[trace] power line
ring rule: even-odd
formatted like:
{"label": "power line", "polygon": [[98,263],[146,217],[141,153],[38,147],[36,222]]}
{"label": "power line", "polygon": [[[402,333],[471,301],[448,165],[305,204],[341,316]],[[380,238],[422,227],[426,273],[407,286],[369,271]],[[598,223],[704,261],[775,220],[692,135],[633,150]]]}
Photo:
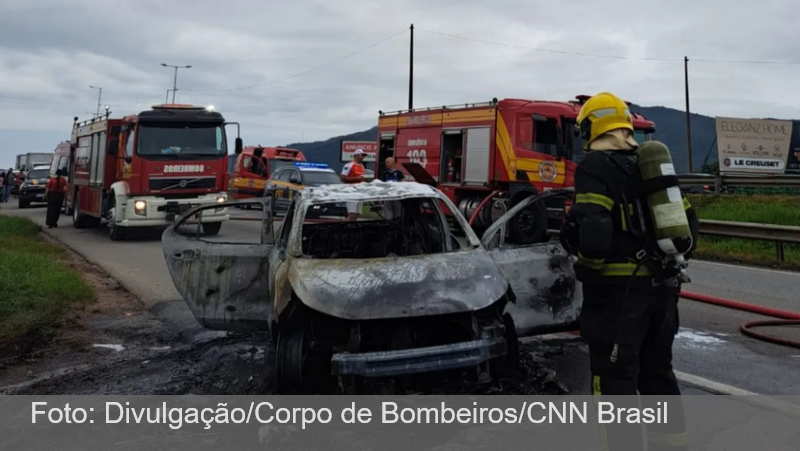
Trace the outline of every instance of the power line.
{"label": "power line", "polygon": [[[322,69],[353,57],[366,51],[376,47],[405,33],[409,31],[407,28],[399,32],[372,44],[339,58],[313,68],[278,79],[265,82],[253,85],[217,90],[200,90],[184,88],[180,90],[184,91],[201,93],[222,92],[229,92],[250,89],[273,84],[299,77]],[[157,97],[152,97],[147,100],[139,100],[122,104],[111,104],[112,107],[125,107],[148,102],[155,102],[161,99],[162,95]]]}
{"label": "power line", "polygon": [[366,51],[376,47],[405,33],[408,32],[408,29],[404,29],[399,32],[363,48],[349,54],[316,67],[278,79],[272,80],[257,84],[232,88],[217,90],[206,90],[184,89],[182,91],[201,92],[227,92],[245,90],[269,85],[285,81],[305,75],[322,69],[353,57]]}
{"label": "power line", "polygon": [[[414,29],[431,34],[438,35],[461,40],[476,42],[513,48],[517,48],[535,51],[560,54],[585,57],[628,60],[674,62],[683,61],[683,58],[645,57],[638,57],[604,54],[597,54],[567,51],[561,50],[510,44],[468,37],[418,28]],[[727,60],[705,59],[690,59],[690,62],[711,63],[750,64],[798,65],[800,61],[768,61],[746,60]]]}

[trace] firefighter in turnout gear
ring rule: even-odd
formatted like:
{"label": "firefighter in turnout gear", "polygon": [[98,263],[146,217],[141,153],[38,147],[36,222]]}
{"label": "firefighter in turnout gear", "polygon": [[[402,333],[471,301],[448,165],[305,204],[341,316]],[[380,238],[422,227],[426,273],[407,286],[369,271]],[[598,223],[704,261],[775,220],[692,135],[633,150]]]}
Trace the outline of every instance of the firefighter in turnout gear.
{"label": "firefighter in turnout gear", "polygon": [[[611,402],[639,407],[639,393],[643,407],[656,407],[658,401],[669,401],[669,423],[646,425],[649,450],[686,450],[685,426],[678,382],[672,368],[672,345],[679,326],[677,302],[681,283],[688,282],[684,269],[696,242],[699,223],[690,205],[681,195],[668,150],[663,144],[651,140],[640,147],[633,136],[632,118],[627,103],[612,94],[604,92],[593,96],[584,103],[577,119],[577,126],[583,139],[586,155],[575,171],[575,197],[561,236],[563,246],[578,259],[574,270],[583,287],[583,306],[580,320],[581,334],[589,348],[593,394]],[[602,447],[611,451],[643,449],[639,425],[615,425],[601,427]],[[640,168],[654,168],[657,173],[644,180]],[[615,395],[634,395],[620,397],[618,401],[606,398]],[[653,208],[654,198],[662,203]]]}

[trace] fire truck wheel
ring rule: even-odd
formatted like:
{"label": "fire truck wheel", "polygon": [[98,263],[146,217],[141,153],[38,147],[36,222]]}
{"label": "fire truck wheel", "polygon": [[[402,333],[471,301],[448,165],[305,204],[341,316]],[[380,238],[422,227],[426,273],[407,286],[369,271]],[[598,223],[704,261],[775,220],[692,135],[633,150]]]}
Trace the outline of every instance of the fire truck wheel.
{"label": "fire truck wheel", "polygon": [[222,224],[221,222],[215,222],[213,223],[203,223],[202,226],[203,231],[205,235],[216,235],[220,232]]}
{"label": "fire truck wheel", "polygon": [[512,239],[515,243],[524,245],[537,243],[545,241],[546,236],[546,222],[547,218],[546,214],[547,210],[542,202],[536,202],[518,213],[510,222]]}
{"label": "fire truck wheel", "polygon": [[86,228],[87,224],[86,223],[86,216],[80,213],[79,205],[79,196],[77,192],[75,192],[72,214],[73,227],[80,229]]}
{"label": "fire truck wheel", "polygon": [[112,191],[108,201],[107,216],[109,236],[112,241],[125,241],[127,234],[127,230],[125,227],[121,227],[117,226],[114,218],[115,206],[115,196]]}

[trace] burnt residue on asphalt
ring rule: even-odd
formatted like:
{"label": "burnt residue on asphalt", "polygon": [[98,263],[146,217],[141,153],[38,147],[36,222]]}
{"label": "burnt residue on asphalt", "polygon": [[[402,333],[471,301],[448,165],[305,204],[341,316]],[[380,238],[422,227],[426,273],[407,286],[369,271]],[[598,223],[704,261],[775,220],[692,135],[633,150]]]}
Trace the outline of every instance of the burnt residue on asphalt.
{"label": "burnt residue on asphalt", "polygon": [[[274,356],[268,336],[257,334],[243,334],[235,335],[215,333],[196,337],[191,344],[153,346],[153,342],[123,343],[124,350],[102,349],[107,355],[93,363],[55,370],[35,377],[21,384],[0,388],[0,394],[55,395],[168,395],[194,394],[213,395],[235,395],[276,394],[273,366]],[[365,393],[396,394],[563,394],[566,389],[538,350],[538,345],[529,343],[521,347],[521,364],[519,369],[509,370],[500,378],[485,385],[476,385],[462,374],[429,375],[414,382],[381,381],[365,384]],[[338,390],[333,389],[319,394],[338,394]]]}

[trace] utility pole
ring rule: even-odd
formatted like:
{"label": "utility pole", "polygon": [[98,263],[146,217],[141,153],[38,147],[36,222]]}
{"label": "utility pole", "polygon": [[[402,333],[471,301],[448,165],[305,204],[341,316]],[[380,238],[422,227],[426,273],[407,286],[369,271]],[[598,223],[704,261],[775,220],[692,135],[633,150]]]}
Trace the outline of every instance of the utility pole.
{"label": "utility pole", "polygon": [[88,86],[92,89],[98,89],[99,91],[98,97],[97,108],[95,115],[95,117],[99,117],[100,115],[101,102],[102,94],[102,87],[98,87],[92,86]]}
{"label": "utility pole", "polygon": [[165,104],[168,104],[169,102],[169,94],[171,90],[172,89],[167,89],[166,91]]}
{"label": "utility pole", "polygon": [[410,26],[410,54],[409,77],[408,107],[409,110],[413,109],[413,76],[414,54],[414,26],[412,23]]}
{"label": "utility pole", "polygon": [[692,147],[690,115],[689,90],[688,65],[688,58],[686,55],[684,59],[685,83],[685,92],[686,114],[686,125],[687,147],[687,152],[688,172],[693,173],[692,156]]}
{"label": "utility pole", "polygon": [[192,67],[191,65],[181,66],[168,65],[164,63],[161,63],[161,66],[171,68],[175,69],[174,70],[174,82],[172,91],[173,93],[172,101],[174,104],[175,100],[175,97],[177,89],[177,77],[178,69],[187,69]]}

